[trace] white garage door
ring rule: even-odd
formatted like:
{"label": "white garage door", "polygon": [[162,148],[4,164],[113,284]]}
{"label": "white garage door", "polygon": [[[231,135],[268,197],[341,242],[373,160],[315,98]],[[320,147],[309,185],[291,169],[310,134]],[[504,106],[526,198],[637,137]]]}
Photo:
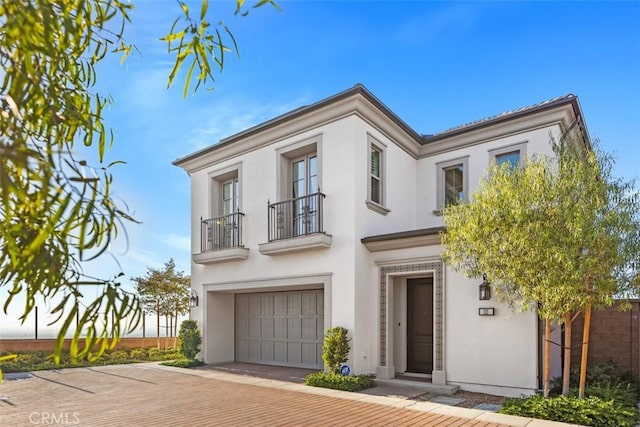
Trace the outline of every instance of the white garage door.
{"label": "white garage door", "polygon": [[323,365],[321,355],[324,332],[323,305],[323,290],[279,292],[244,294],[235,294],[235,360],[241,362],[245,362],[321,369]]}

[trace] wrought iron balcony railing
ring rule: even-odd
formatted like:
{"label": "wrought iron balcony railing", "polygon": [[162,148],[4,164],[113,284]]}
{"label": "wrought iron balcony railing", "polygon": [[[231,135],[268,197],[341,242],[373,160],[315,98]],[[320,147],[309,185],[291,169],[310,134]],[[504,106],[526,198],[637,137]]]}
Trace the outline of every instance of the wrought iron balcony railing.
{"label": "wrought iron balcony railing", "polygon": [[268,236],[269,242],[307,235],[318,233],[324,233],[323,222],[323,200],[325,196],[322,192],[312,194],[284,201],[268,204]]}
{"label": "wrought iron balcony railing", "polygon": [[242,218],[244,214],[240,212],[234,213],[214,218],[206,219],[201,220],[201,252],[208,252],[239,247],[243,247],[242,236]]}

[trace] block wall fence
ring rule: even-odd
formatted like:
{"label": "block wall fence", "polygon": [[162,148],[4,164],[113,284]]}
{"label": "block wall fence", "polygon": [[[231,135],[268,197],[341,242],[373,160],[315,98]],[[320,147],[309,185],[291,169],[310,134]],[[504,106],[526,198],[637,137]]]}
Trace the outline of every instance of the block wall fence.
{"label": "block wall fence", "polygon": [[[620,312],[617,304],[605,310],[592,312],[588,356],[588,364],[596,364],[611,361],[615,362],[622,371],[631,371],[636,377],[640,377],[640,300],[632,300],[632,310]],[[578,367],[580,363],[584,318],[582,314],[573,321],[572,338],[572,367]]]}

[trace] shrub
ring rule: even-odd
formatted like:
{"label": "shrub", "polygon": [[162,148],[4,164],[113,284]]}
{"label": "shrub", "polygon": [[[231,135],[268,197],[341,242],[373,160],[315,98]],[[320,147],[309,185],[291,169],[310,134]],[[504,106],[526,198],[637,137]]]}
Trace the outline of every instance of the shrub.
{"label": "shrub", "polygon": [[375,386],[374,377],[373,375],[361,375],[345,376],[330,372],[319,372],[317,373],[309,374],[305,379],[305,384],[309,386],[328,388],[333,389],[353,392],[373,387]]}
{"label": "shrub", "polygon": [[[614,400],[622,406],[635,407],[637,402],[637,392],[634,386],[629,383],[608,383],[602,382],[591,385],[588,385],[585,390],[585,396],[592,396],[597,397],[603,400]],[[570,396],[578,396],[578,389],[572,389]]]}
{"label": "shrub", "polygon": [[176,360],[159,363],[162,365],[184,368],[188,368],[202,366],[204,365],[204,362],[200,360],[194,359],[180,359]]}
{"label": "shrub", "polygon": [[[56,365],[51,355],[47,352],[24,352],[18,353],[16,357],[11,360],[4,360],[0,361],[0,369],[5,372],[22,372],[76,367],[99,366],[114,364],[118,364],[129,363],[148,360],[157,361],[183,359],[183,357],[176,348],[171,348],[167,350],[151,347],[148,349],[117,350],[109,353],[103,353],[99,359],[91,361],[85,360],[80,360],[72,361],[69,356],[68,351],[63,353],[59,364]],[[5,354],[0,354],[0,358],[4,355]]]}
{"label": "shrub", "polygon": [[145,350],[140,348],[135,348],[137,349],[132,349],[130,352],[130,358],[136,360],[147,360],[148,356],[146,351]]}
{"label": "shrub", "polygon": [[348,336],[348,329],[341,327],[333,327],[328,330],[324,337],[322,359],[331,372],[337,374],[341,365],[348,360],[349,344],[351,340]]}
{"label": "shrub", "polygon": [[[599,393],[591,394],[587,392],[588,389],[609,388],[613,385],[621,386],[626,389],[625,393],[632,389],[635,394],[637,400],[640,396],[640,386],[633,376],[630,372],[624,372],[620,370],[615,362],[611,361],[608,362],[589,365],[587,369],[585,395],[588,396],[590,395],[599,396]],[[580,366],[574,366],[570,372],[570,383],[576,388],[579,384],[579,380]],[[552,391],[558,394],[561,389],[562,383],[562,377],[555,378]]]}
{"label": "shrub", "polygon": [[146,349],[148,356],[150,360],[157,360],[155,359],[160,353],[161,355],[162,350],[156,347],[150,347]]}
{"label": "shrub", "polygon": [[[4,355],[0,355],[0,362],[5,361],[9,361],[14,359],[17,358],[17,355],[13,354],[6,354]],[[2,382],[2,370],[0,367],[0,382]]]}
{"label": "shrub", "polygon": [[550,398],[545,398],[539,394],[531,397],[506,399],[499,413],[576,424],[598,427],[634,427],[637,416],[637,408],[625,406],[613,400],[606,400],[593,396],[582,399],[571,397],[561,396]]}
{"label": "shrub", "polygon": [[197,324],[196,320],[186,320],[181,323],[179,334],[180,345],[179,350],[183,356],[190,360],[195,359],[196,355],[199,353],[202,340]]}
{"label": "shrub", "polygon": [[148,360],[153,361],[161,361],[177,359],[182,359],[183,355],[175,348],[170,348],[166,350],[162,349],[158,349],[157,347],[150,347],[146,350],[148,354]]}
{"label": "shrub", "polygon": [[110,355],[111,360],[116,361],[123,361],[128,359],[129,357],[127,351],[123,350],[118,350],[111,352]]}

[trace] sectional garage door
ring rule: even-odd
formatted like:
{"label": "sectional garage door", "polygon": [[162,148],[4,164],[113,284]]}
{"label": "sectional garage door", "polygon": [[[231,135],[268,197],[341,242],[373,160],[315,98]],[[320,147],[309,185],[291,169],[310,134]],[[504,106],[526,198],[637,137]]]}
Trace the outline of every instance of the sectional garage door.
{"label": "sectional garage door", "polygon": [[235,361],[321,369],[323,365],[321,357],[324,328],[323,290],[307,290],[303,291],[235,294]]}

